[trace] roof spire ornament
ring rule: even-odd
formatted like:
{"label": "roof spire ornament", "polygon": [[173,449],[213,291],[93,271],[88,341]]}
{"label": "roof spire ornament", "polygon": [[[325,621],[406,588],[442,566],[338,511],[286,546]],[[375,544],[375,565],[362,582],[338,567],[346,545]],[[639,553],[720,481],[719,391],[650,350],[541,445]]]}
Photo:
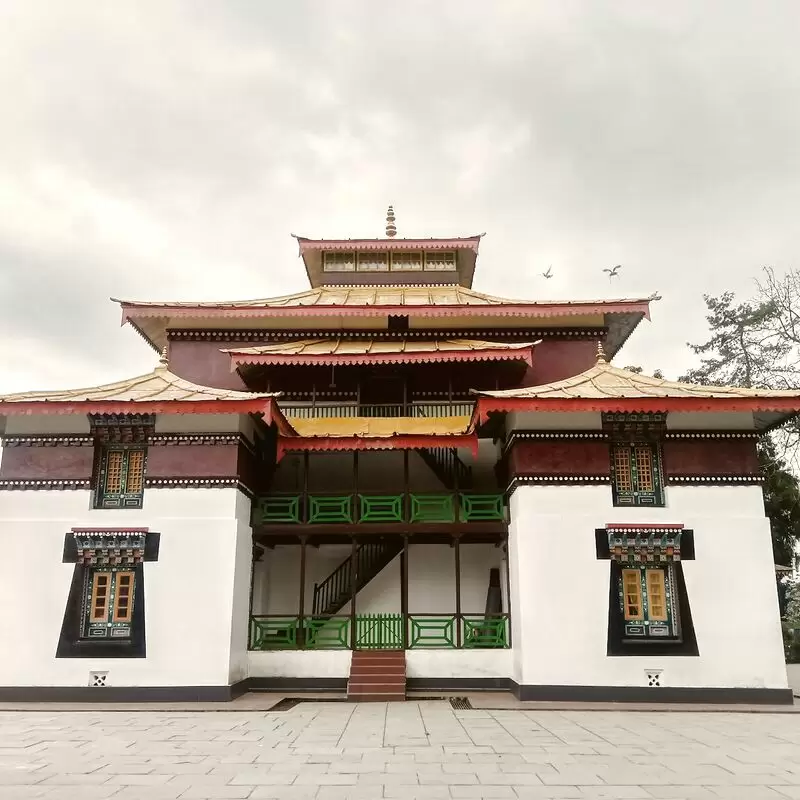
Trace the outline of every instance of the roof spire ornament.
{"label": "roof spire ornament", "polygon": [[395,223],[395,216],[393,206],[389,205],[387,210],[386,223],[386,236],[389,238],[394,238],[398,232]]}
{"label": "roof spire ornament", "polygon": [[596,359],[598,363],[608,363],[608,359],[603,346],[602,340],[598,339],[597,346],[597,350]]}
{"label": "roof spire ornament", "polygon": [[168,354],[168,349],[166,345],[165,345],[160,354],[159,361],[159,368],[167,368],[169,363]]}

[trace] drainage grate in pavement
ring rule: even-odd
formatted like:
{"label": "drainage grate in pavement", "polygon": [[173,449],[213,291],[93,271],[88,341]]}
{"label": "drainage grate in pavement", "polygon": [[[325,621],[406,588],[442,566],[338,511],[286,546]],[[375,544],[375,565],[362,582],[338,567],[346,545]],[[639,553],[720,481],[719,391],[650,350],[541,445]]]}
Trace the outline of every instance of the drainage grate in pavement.
{"label": "drainage grate in pavement", "polygon": [[284,698],[276,703],[276,704],[269,709],[270,712],[280,712],[287,711],[293,708],[302,701],[297,698]]}
{"label": "drainage grate in pavement", "polygon": [[473,708],[468,698],[466,697],[450,697],[450,703],[452,708],[458,710],[470,710]]}

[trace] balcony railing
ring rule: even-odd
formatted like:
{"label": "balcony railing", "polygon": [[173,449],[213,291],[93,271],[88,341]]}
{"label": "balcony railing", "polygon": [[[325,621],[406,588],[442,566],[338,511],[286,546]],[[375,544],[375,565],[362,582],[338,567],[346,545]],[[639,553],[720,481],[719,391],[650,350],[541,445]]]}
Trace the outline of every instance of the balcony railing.
{"label": "balcony railing", "polygon": [[298,649],[501,649],[509,647],[509,614],[394,614],[357,614],[354,618],[347,615],[319,615],[302,617],[287,615],[251,615],[249,649],[255,651]]}
{"label": "balcony railing", "polygon": [[361,404],[355,401],[344,401],[337,403],[328,402],[320,403],[312,401],[306,402],[289,401],[280,403],[281,410],[286,417],[307,418],[352,417],[426,417],[469,416],[473,413],[474,403],[469,401],[416,402],[388,404]]}
{"label": "balcony railing", "polygon": [[440,523],[506,521],[505,496],[499,493],[483,494],[462,492],[427,494],[416,493],[400,494],[332,494],[274,493],[258,498],[253,508],[253,525],[289,524],[374,523]]}

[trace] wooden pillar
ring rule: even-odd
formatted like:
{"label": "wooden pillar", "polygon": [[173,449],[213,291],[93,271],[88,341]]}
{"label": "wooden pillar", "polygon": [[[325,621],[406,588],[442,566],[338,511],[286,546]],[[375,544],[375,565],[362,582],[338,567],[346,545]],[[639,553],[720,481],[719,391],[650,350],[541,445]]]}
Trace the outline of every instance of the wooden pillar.
{"label": "wooden pillar", "polygon": [[[352,474],[353,482],[353,497],[350,508],[352,514],[354,507],[356,516],[360,511],[360,504],[358,496],[359,490],[359,451],[354,449],[353,454]],[[358,520],[358,515],[353,518]]]}
{"label": "wooden pillar", "polygon": [[407,534],[403,534],[403,549],[401,553],[400,569],[401,591],[401,610],[403,630],[403,649],[407,649],[409,623],[408,618],[408,566],[409,538]]}
{"label": "wooden pillar", "polygon": [[509,537],[506,535],[504,549],[505,555],[506,589],[506,604],[507,602],[506,612],[508,616],[507,625],[507,643],[510,648],[511,644],[512,629],[511,620],[511,593],[510,570],[510,552]]}
{"label": "wooden pillar", "polygon": [[351,649],[355,650],[357,641],[356,630],[356,602],[358,571],[358,544],[356,538],[352,536],[350,569],[351,587],[351,599],[350,622],[351,629],[350,633],[351,639]]}
{"label": "wooden pillar", "polygon": [[461,608],[461,576],[460,553],[460,536],[454,536],[455,586],[456,618],[456,646],[460,648],[462,645],[462,631]]}
{"label": "wooden pillar", "polygon": [[298,610],[299,621],[298,624],[298,645],[302,648],[305,644],[305,628],[304,624],[305,608],[306,559],[307,536],[303,535],[299,537],[300,539],[300,577],[299,581],[300,587]]}
{"label": "wooden pillar", "polygon": [[309,488],[310,470],[310,455],[308,451],[303,452],[303,487],[302,508],[301,519],[304,523],[308,522],[309,509],[310,503],[308,495]]}
{"label": "wooden pillar", "polygon": [[403,463],[403,492],[404,496],[403,501],[403,520],[406,522],[410,521],[410,506],[409,483],[410,476],[409,469],[409,450],[404,448],[403,453],[404,462]]}

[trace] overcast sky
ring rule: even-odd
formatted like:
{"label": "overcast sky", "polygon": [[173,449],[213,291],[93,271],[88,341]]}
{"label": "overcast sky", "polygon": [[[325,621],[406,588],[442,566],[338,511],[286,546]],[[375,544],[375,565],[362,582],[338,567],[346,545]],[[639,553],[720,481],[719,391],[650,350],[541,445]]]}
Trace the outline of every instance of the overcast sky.
{"label": "overcast sky", "polygon": [[[750,294],[760,269],[768,263],[781,272],[798,264],[800,189],[800,5],[798,1],[591,2],[512,0],[395,1],[135,0],[108,2],[0,0],[0,391],[90,385],[139,374],[153,368],[157,357],[130,327],[119,328],[120,309],[107,299],[236,299],[286,294],[308,286],[291,234],[340,237],[382,235],[385,206],[394,202],[400,236],[452,236],[485,232],[474,287],[498,295],[543,299],[635,296],[658,291],[665,297],[616,359],[676,376],[691,362],[685,341],[706,336],[702,292]],[[618,263],[624,266],[612,284],[601,269]],[[539,276],[552,263],[554,278]]]}

